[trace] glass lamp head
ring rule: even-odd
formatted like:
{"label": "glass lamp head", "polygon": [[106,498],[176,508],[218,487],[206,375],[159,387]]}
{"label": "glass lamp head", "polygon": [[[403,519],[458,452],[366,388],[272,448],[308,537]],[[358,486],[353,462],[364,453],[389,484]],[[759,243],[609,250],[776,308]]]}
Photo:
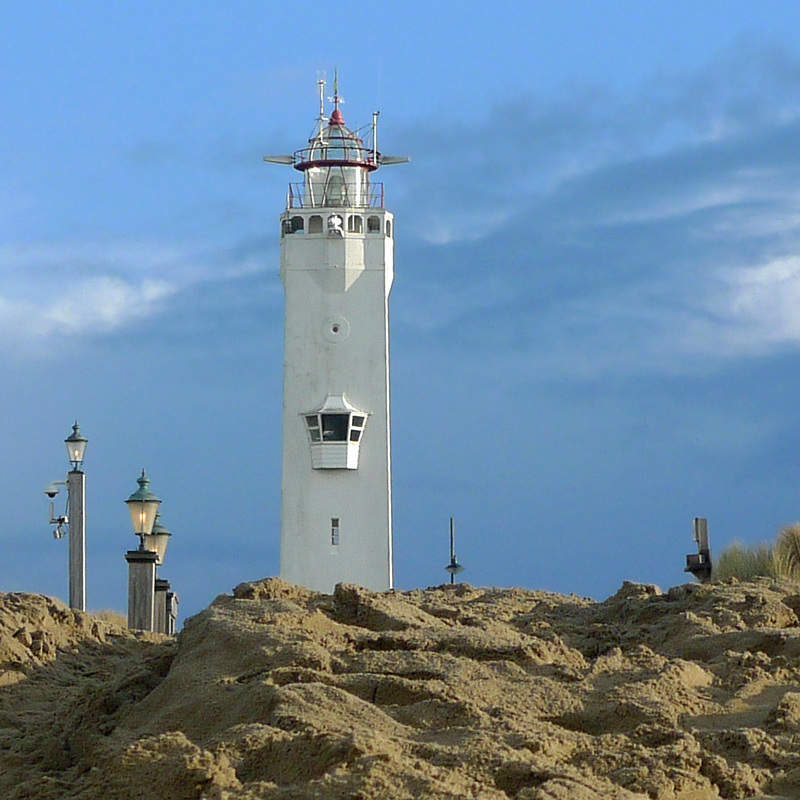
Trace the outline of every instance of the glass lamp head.
{"label": "glass lamp head", "polygon": [[144,549],[157,552],[158,557],[156,563],[160,567],[163,563],[165,553],[171,533],[160,521],[160,513],[156,512],[155,519],[151,533],[144,536]]}
{"label": "glass lamp head", "polygon": [[73,427],[73,433],[64,441],[67,449],[69,460],[74,470],[80,470],[88,441],[80,432],[79,425],[77,419]]}
{"label": "glass lamp head", "polygon": [[158,507],[162,501],[147,489],[150,482],[143,468],[141,476],[137,480],[139,487],[125,502],[128,506],[131,516],[134,533],[139,536],[143,546],[145,537],[151,535],[153,528]]}

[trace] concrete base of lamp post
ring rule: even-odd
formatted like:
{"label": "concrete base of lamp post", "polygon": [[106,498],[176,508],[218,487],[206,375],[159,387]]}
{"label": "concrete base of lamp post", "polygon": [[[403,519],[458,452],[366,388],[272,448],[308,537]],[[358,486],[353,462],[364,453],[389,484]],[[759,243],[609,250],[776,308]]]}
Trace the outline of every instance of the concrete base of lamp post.
{"label": "concrete base of lamp post", "polygon": [[158,557],[157,552],[145,550],[132,550],[126,552],[125,557],[128,564],[128,615],[127,620],[128,628],[146,631],[154,632],[155,614],[156,562]]}
{"label": "concrete base of lamp post", "polygon": [[171,591],[167,593],[166,600],[166,610],[167,635],[174,636],[176,632],[176,624],[178,616],[178,609],[179,599],[177,594]]}
{"label": "concrete base of lamp post", "polygon": [[155,583],[155,596],[154,629],[156,633],[169,634],[168,599],[170,584],[168,580],[156,578]]}
{"label": "concrete base of lamp post", "polygon": [[69,608],[85,611],[86,607],[85,541],[85,473],[79,470],[71,470],[67,476],[68,506],[68,513],[69,581]]}
{"label": "concrete base of lamp post", "polygon": [[155,585],[155,597],[154,628],[156,632],[171,636],[175,635],[178,610],[178,595],[170,590],[170,582],[164,579],[156,578]]}

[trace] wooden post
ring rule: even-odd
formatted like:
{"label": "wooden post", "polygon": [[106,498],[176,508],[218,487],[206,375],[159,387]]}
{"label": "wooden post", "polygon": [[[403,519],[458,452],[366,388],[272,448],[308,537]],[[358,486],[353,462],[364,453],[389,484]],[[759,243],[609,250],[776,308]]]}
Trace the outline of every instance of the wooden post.
{"label": "wooden post", "polygon": [[170,586],[170,582],[164,579],[155,578],[155,600],[154,623],[154,631],[158,633],[168,634],[168,597]]}
{"label": "wooden post", "polygon": [[125,553],[125,558],[129,566],[128,597],[128,628],[153,632],[154,628],[154,611],[157,552],[145,550],[132,550]]}
{"label": "wooden post", "polygon": [[79,470],[71,470],[67,476],[68,506],[68,522],[69,570],[69,608],[85,611],[86,607],[85,541],[85,473]]}
{"label": "wooden post", "polygon": [[179,599],[177,593],[169,591],[166,598],[167,604],[167,628],[166,633],[171,636],[174,636],[176,632],[176,625],[178,614]]}

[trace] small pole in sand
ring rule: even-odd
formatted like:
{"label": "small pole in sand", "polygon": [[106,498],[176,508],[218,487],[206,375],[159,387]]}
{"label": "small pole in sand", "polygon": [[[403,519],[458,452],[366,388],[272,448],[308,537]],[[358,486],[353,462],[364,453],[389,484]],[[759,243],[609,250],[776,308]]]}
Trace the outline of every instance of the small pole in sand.
{"label": "small pole in sand", "polygon": [[457,562],[455,550],[454,518],[450,516],[450,563],[445,568],[450,575],[450,583],[454,585],[455,576],[464,570],[464,567]]}

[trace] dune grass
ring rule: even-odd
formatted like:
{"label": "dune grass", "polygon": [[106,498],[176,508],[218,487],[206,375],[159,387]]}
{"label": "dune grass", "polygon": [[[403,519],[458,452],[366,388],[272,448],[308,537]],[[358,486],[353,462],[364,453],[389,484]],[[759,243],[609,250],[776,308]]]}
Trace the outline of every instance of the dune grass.
{"label": "dune grass", "polygon": [[746,545],[737,541],[722,549],[714,560],[712,579],[718,581],[735,578],[741,581],[753,580],[758,577],[785,578],[800,581],[800,523],[794,523],[781,529],[774,543],[763,542],[753,545]]}
{"label": "dune grass", "polygon": [[779,533],[773,548],[779,572],[782,576],[796,580],[800,580],[800,522],[783,527]]}
{"label": "dune grass", "polygon": [[720,551],[713,563],[713,579],[718,581],[734,578],[743,581],[751,580],[757,577],[777,577],[777,562],[773,548],[769,543],[760,543],[756,545],[746,545],[740,542],[735,542]]}
{"label": "dune grass", "polygon": [[94,617],[103,621],[117,625],[124,628],[127,627],[127,617],[124,613],[111,609],[102,609],[91,612]]}

